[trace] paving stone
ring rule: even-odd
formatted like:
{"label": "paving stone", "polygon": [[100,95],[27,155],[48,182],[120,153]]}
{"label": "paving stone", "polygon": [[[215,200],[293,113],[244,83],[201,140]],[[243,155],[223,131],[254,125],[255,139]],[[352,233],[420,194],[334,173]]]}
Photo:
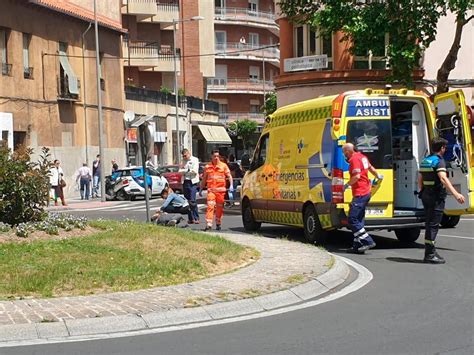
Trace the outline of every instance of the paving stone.
{"label": "paving stone", "polygon": [[284,290],[266,295],[256,297],[254,300],[256,302],[260,305],[266,310],[269,310],[301,302],[303,300],[297,296],[292,292],[288,290]]}
{"label": "paving stone", "polygon": [[248,314],[260,312],[266,310],[260,305],[252,299],[245,299],[232,302],[225,302],[201,307],[214,319],[219,319],[233,317]]}
{"label": "paving stone", "polygon": [[149,313],[142,316],[149,328],[153,328],[173,325],[184,324],[207,321],[212,320],[211,316],[202,308],[192,308],[178,309],[174,310]]}
{"label": "paving stone", "polygon": [[304,300],[308,300],[309,299],[314,298],[329,291],[327,287],[318,281],[316,280],[312,280],[308,282],[294,287],[289,289],[294,293],[300,298]]}
{"label": "paving stone", "polygon": [[60,321],[62,322],[39,323],[36,324],[36,328],[38,335],[39,338],[47,338],[45,339],[54,338],[65,337],[69,336],[69,333],[66,326],[64,322]]}
{"label": "paving stone", "polygon": [[38,334],[36,330],[35,324],[13,324],[11,325],[1,326],[0,331],[0,341],[11,341],[30,340],[38,338]]}
{"label": "paving stone", "polygon": [[127,315],[123,316],[119,316],[96,318],[74,319],[65,321],[66,326],[71,336],[78,335],[82,335],[99,334],[129,331],[144,329],[147,327],[145,322],[141,317],[134,315]]}

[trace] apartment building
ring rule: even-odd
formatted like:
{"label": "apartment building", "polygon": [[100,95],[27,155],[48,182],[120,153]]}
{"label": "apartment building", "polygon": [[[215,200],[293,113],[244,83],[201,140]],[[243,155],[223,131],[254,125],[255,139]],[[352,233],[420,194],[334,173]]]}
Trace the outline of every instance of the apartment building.
{"label": "apartment building", "polygon": [[[205,100],[207,79],[215,76],[214,52],[214,10],[212,0],[122,0],[122,23],[128,32],[123,44],[124,62],[124,73],[126,89],[126,109],[131,110],[137,115],[148,115],[155,138],[155,146],[152,158],[155,164],[170,164],[177,161],[180,157],[179,151],[184,147],[193,148],[205,159],[211,149],[222,144],[230,144],[230,140],[223,126],[218,124],[217,106]],[[137,147],[134,130],[129,128],[128,141],[132,164],[135,160]],[[175,94],[179,94],[178,113],[176,115]],[[177,75],[178,88],[175,93],[175,75]],[[178,138],[178,130],[180,146],[177,150]],[[211,138],[208,133],[210,129],[213,133]]]}
{"label": "apartment building", "polygon": [[[321,36],[318,31],[313,31],[309,25],[302,25],[294,24],[280,14],[277,6],[277,21],[280,26],[280,41],[281,45],[280,68],[280,76],[274,81],[277,94],[278,107],[323,95],[329,95],[368,87],[381,88],[386,85],[386,79],[390,72],[384,50],[374,53],[369,57],[366,52],[359,55],[351,55],[348,51],[349,43],[340,41],[342,37],[342,33],[335,33],[329,37]],[[453,41],[455,29],[455,17],[452,13],[440,19],[437,31],[437,38],[426,51],[418,69],[413,70],[413,78],[416,88],[432,95],[435,91],[435,84],[437,72],[445,58]],[[450,88],[462,88],[465,93],[468,105],[473,105],[473,76],[474,70],[472,66],[473,38],[473,26],[465,25],[456,67],[450,74]],[[383,44],[378,47],[383,48],[388,44],[389,38],[385,37]]]}
{"label": "apartment building", "polygon": [[[50,147],[52,158],[60,160],[69,183],[67,188],[72,192],[77,169],[84,162],[91,162],[99,150],[96,60],[94,29],[90,22],[94,22],[93,0],[3,0],[0,13],[0,46],[2,70],[0,77],[0,122],[1,138],[11,149],[20,144],[31,146],[38,154],[43,146]],[[123,108],[124,100],[121,55],[122,32],[119,3],[114,0],[98,1],[98,13],[101,75],[100,86],[103,106],[105,161],[115,158],[120,162],[125,160],[124,147]]]}
{"label": "apartment building", "polygon": [[214,29],[215,33],[216,71],[215,77],[208,80],[207,90],[209,99],[219,102],[221,122],[227,123],[243,119],[253,119],[263,126],[264,116],[261,112],[265,94],[274,90],[273,79],[279,74],[280,54],[278,47],[279,39],[279,26],[275,20],[275,6],[273,0],[213,0],[215,6]]}

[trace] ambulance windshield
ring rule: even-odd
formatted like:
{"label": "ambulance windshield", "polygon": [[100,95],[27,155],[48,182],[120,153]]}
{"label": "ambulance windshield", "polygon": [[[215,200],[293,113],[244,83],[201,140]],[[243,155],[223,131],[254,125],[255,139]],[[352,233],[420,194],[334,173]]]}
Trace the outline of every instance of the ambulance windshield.
{"label": "ambulance windshield", "polygon": [[363,119],[359,120],[349,120],[347,127],[347,134],[346,141],[354,144],[358,151],[366,155],[369,159],[372,165],[376,168],[382,168],[389,169],[392,167],[391,128],[391,124],[390,120],[380,119],[375,120],[367,119]]}

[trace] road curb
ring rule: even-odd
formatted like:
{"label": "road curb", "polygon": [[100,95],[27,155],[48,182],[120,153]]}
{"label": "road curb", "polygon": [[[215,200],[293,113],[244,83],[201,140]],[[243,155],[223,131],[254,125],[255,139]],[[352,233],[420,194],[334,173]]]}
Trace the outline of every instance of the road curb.
{"label": "road curb", "polygon": [[70,341],[116,334],[127,332],[148,331],[173,326],[186,326],[195,323],[210,323],[216,321],[257,314],[264,314],[276,309],[299,304],[322,297],[341,285],[348,279],[350,272],[349,266],[336,255],[333,266],[321,275],[312,278],[307,282],[276,292],[251,298],[247,298],[234,301],[223,302],[191,308],[185,308],[151,312],[94,318],[84,318],[64,320],[51,323],[35,323],[0,326],[0,347],[41,343]]}

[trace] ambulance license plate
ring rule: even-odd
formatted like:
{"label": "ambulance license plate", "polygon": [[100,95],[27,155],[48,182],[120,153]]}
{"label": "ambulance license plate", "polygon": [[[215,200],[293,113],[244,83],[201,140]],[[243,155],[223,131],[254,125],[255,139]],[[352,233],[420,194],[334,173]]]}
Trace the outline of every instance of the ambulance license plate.
{"label": "ambulance license plate", "polygon": [[383,208],[379,208],[369,207],[371,208],[366,208],[366,216],[383,216],[384,214],[384,210]]}

